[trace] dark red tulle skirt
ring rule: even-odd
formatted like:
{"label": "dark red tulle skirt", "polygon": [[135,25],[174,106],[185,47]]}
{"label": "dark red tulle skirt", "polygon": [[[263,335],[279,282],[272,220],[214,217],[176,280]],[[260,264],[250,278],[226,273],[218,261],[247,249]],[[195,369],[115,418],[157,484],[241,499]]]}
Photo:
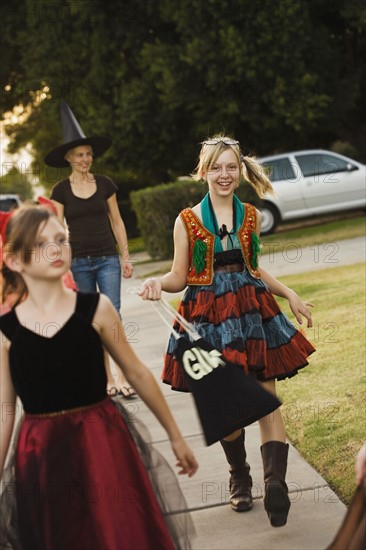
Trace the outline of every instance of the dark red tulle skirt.
{"label": "dark red tulle skirt", "polygon": [[[20,548],[30,550],[155,550],[172,549],[179,546],[172,538],[152,484],[135,442],[118,407],[111,399],[106,400],[86,409],[45,416],[25,415],[20,430],[15,456],[15,484]],[[157,464],[150,464],[150,468],[154,468]],[[146,460],[153,460],[149,454]],[[174,479],[169,483],[176,484]],[[164,489],[169,492],[169,486]]]}

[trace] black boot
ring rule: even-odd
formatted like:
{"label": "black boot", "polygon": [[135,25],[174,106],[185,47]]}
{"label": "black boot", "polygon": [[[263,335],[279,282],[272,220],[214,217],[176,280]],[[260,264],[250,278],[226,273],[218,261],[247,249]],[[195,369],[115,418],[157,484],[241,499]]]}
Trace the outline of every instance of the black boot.
{"label": "black boot", "polygon": [[230,503],[233,510],[238,512],[242,512],[250,510],[253,507],[251,490],[252,486],[252,477],[249,475],[250,467],[246,461],[245,440],[245,433],[243,429],[239,437],[232,441],[221,440],[220,442],[226,455],[226,458],[230,466],[229,470],[231,475],[230,478]]}
{"label": "black boot", "polygon": [[289,445],[279,441],[270,441],[261,446],[261,451],[264,470],[265,491],[264,502],[264,506],[273,527],[280,527],[286,524],[288,512],[290,507],[290,501],[288,495],[288,489],[285,480]]}

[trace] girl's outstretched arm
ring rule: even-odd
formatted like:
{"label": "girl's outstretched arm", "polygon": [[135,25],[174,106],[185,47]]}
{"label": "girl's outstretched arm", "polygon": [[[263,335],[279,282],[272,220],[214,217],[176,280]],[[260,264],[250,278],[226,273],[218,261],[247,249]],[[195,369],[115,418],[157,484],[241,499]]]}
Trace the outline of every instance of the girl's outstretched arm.
{"label": "girl's outstretched arm", "polygon": [[266,283],[271,293],[284,298],[288,299],[290,307],[299,324],[302,324],[302,315],[307,319],[307,328],[313,327],[313,323],[309,307],[314,307],[311,302],[303,302],[296,292],[285,285],[272,276],[263,269],[259,268],[262,280]]}
{"label": "girl's outstretched arm", "polygon": [[159,300],[161,296],[161,291],[172,292],[179,292],[185,288],[189,265],[189,244],[186,230],[180,217],[178,216],[175,223],[174,230],[174,257],[171,271],[164,276],[159,278],[149,278],[142,283],[139,294],[143,300]]}
{"label": "girl's outstretched arm", "polygon": [[[263,268],[259,267],[261,278],[267,285],[271,293],[280,297],[286,298],[289,302],[290,307],[298,323],[302,325],[302,315],[307,319],[307,328],[313,327],[313,323],[309,307],[314,307],[312,303],[308,302],[303,302],[296,292],[291,289],[266,272]],[[261,223],[262,215],[260,211],[256,210],[257,217],[256,232],[260,236]]]}
{"label": "girl's outstretched arm", "polygon": [[[129,382],[136,390],[139,395],[156,417],[168,434],[172,448],[178,460],[177,465],[180,469],[179,474],[188,474],[190,478],[196,471],[198,467],[195,457],[183,438],[159,387],[151,371],[142,363],[129,344],[121,322],[116,311],[107,296],[101,295],[97,310],[93,322],[94,329],[98,330],[103,344],[110,355],[122,370]],[[118,325],[119,329],[117,338],[115,329]]]}
{"label": "girl's outstretched arm", "polygon": [[363,484],[366,489],[366,443],[364,443],[364,444],[357,454],[355,467],[356,471],[356,482],[359,484]]}
{"label": "girl's outstretched arm", "polygon": [[10,374],[8,352],[10,345],[9,341],[1,331],[0,334],[0,417],[1,427],[0,434],[0,477],[2,474],[10,443],[14,425],[16,401],[16,394],[12,383]]}

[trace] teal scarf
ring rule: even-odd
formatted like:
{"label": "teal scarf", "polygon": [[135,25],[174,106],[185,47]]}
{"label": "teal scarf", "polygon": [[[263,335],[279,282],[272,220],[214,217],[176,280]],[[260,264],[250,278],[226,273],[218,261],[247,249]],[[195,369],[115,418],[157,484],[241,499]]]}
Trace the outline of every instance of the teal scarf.
{"label": "teal scarf", "polygon": [[[207,193],[201,202],[201,206],[202,222],[206,229],[216,236],[214,246],[214,253],[223,251],[217,220],[213,210],[212,211],[212,216],[209,203],[209,193]],[[243,222],[244,218],[244,206],[237,196],[233,194],[233,203],[235,223],[236,227],[233,226],[231,235],[234,237],[233,242],[234,243],[233,248],[241,248],[236,234]]]}

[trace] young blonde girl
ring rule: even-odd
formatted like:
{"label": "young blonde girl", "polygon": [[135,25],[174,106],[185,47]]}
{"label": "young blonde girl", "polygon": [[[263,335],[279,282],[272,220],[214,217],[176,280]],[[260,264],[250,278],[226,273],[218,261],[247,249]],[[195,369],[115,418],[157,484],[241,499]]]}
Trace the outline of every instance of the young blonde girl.
{"label": "young blonde girl", "polygon": [[[182,211],[176,220],[174,231],[175,254],[171,271],[163,277],[148,279],[143,283],[140,295],[145,300],[159,300],[162,291],[178,292],[188,286],[179,309],[180,313],[195,326],[199,333],[223,354],[224,358],[259,379],[268,391],[275,393],[275,381],[290,377],[307,364],[307,358],[315,349],[281,312],[274,298],[274,294],[288,299],[290,307],[299,324],[305,316],[308,326],[312,326],[310,303],[304,303],[295,292],[277,280],[259,266],[261,213],[250,204],[241,204],[235,193],[243,176],[261,197],[272,189],[268,176],[254,158],[242,155],[238,141],[221,134],[203,142],[194,178],[208,182],[208,192],[200,204]],[[285,477],[287,465],[288,447],[281,413],[278,408],[272,415],[259,420],[265,485],[264,504],[272,526],[282,526],[286,524],[290,504]],[[230,469],[230,502],[234,511],[242,512],[252,509],[252,483],[244,443],[244,429],[230,435],[221,441]],[[176,340],[171,338],[168,345],[162,379],[176,390],[187,391],[186,383],[175,357]]]}
{"label": "young blonde girl", "polygon": [[[139,394],[166,430],[176,457],[180,474],[193,475],[198,467],[195,458],[183,438],[151,372],[137,357],[127,341],[118,314],[108,298],[103,295],[78,293],[64,287],[62,277],[70,267],[70,250],[64,226],[49,209],[33,207],[19,210],[8,223],[4,261],[13,276],[23,283],[24,295],[16,307],[0,318],[1,340],[1,409],[3,413],[0,446],[0,472],[2,474],[13,431],[15,402],[18,395],[24,408],[19,434],[16,438],[14,457],[10,457],[6,473],[15,471],[15,481],[3,483],[0,523],[3,545],[11,543],[22,549],[63,550],[67,548],[106,550],[121,548],[170,548],[187,546],[186,531],[177,529],[171,518],[164,519],[163,515],[169,508],[170,504],[156,497],[151,483],[155,483],[153,473],[162,465],[168,473],[169,490],[159,494],[166,494],[177,487],[161,457],[152,453],[134,429],[122,407],[105,395],[106,377],[103,355],[103,345],[138,390]],[[16,497],[16,514],[8,507],[14,493]],[[110,328],[119,324],[119,338]],[[18,526],[15,530],[12,520],[17,514]],[[182,496],[177,490],[176,495],[180,500]],[[136,445],[144,459],[143,463]]]}

